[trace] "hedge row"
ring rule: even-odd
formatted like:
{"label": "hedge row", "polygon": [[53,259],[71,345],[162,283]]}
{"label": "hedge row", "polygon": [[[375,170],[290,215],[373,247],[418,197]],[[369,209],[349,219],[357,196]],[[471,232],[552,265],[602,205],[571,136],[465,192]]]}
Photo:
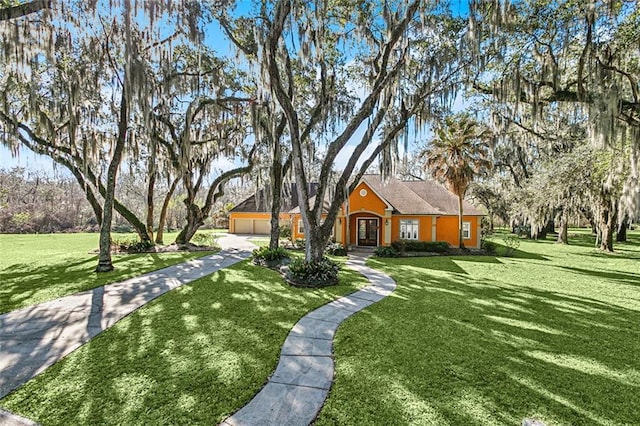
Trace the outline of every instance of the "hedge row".
{"label": "hedge row", "polygon": [[391,246],[396,250],[401,253],[406,252],[421,252],[444,253],[448,252],[450,248],[449,244],[446,242],[438,241],[434,242],[428,241],[406,240],[398,240],[391,243]]}

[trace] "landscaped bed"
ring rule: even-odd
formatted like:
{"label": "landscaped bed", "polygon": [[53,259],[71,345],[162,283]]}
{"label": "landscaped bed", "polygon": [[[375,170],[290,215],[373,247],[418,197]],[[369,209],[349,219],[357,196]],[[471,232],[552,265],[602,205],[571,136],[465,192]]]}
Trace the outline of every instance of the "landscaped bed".
{"label": "landscaped bed", "polygon": [[640,417],[640,255],[640,233],[630,233],[633,244],[619,244],[617,253],[607,254],[593,249],[593,238],[585,233],[573,240],[574,245],[562,246],[549,241],[522,241],[519,250],[508,258],[486,256],[371,259],[368,264],[389,274],[399,283],[393,295],[347,320],[338,330],[334,347],[336,367],[335,383],[316,424],[520,424],[524,418],[537,418],[549,425],[568,424],[637,424]]}
{"label": "landscaped bed", "polygon": [[[118,255],[113,255],[114,271],[100,274],[93,272],[97,262],[97,255],[89,253],[98,246],[98,234],[79,233],[75,234],[40,234],[22,235],[0,234],[0,314],[35,304],[136,276],[195,258],[204,256],[212,252],[182,252]],[[167,241],[171,241],[172,235],[166,235]]]}
{"label": "landscaped bed", "polygon": [[94,424],[120,425],[195,424],[215,425],[249,401],[260,389],[276,366],[282,344],[293,325],[306,313],[340,296],[354,291],[368,283],[358,274],[343,267],[338,285],[322,289],[299,289],[285,284],[277,272],[245,261],[184,286],[162,296],[124,319],[1,401],[0,406],[47,425]]}

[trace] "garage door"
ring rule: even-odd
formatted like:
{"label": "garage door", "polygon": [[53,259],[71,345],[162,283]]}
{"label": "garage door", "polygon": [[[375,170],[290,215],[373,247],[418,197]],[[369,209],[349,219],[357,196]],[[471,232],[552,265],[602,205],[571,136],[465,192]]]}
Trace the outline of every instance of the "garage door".
{"label": "garage door", "polygon": [[270,221],[266,219],[256,219],[254,222],[254,233],[257,234],[269,234],[270,232]]}
{"label": "garage door", "polygon": [[235,219],[234,222],[234,229],[235,233],[240,234],[249,234],[253,233],[252,224],[252,220],[250,219]]}

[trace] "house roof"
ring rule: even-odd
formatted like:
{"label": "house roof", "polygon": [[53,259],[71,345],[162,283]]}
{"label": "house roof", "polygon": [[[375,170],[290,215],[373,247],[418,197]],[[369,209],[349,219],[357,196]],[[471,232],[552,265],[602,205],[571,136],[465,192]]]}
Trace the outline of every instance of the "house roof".
{"label": "house roof", "polygon": [[[404,181],[394,178],[390,178],[385,182],[377,175],[366,175],[361,179],[394,208],[394,212],[401,214],[453,215],[458,215],[458,197],[435,181]],[[464,214],[469,216],[484,215],[475,206],[464,200],[463,205]]]}
{"label": "house roof", "polygon": [[[322,212],[324,213],[328,212],[329,208],[330,208],[331,202],[328,196],[325,196],[325,197],[322,208]],[[293,214],[299,214],[301,210],[300,209],[299,205],[289,211],[288,212],[288,213]],[[309,203],[312,207],[316,200],[316,194],[309,199]]]}
{"label": "house roof", "polygon": [[[390,178],[384,183],[379,175],[365,175],[362,179],[374,192],[393,208],[394,213],[403,214],[430,215],[458,215],[458,197],[435,181],[404,181],[394,178]],[[266,192],[261,190],[234,207],[230,212],[269,212],[270,208]],[[296,214],[300,213],[296,183],[292,183],[286,189],[281,212]],[[471,216],[485,215],[469,202],[463,201],[464,214]],[[314,204],[318,184],[313,182],[309,187],[310,203]],[[323,206],[323,210],[328,210],[331,200],[326,196]]]}
{"label": "house roof", "polygon": [[[270,206],[269,201],[271,197],[270,192],[261,189],[257,194],[252,195],[234,207],[230,212],[270,212]],[[290,212],[299,206],[296,182],[286,186],[282,200],[281,212]],[[309,193],[311,197],[316,195],[318,185],[317,183],[311,183],[309,186]]]}

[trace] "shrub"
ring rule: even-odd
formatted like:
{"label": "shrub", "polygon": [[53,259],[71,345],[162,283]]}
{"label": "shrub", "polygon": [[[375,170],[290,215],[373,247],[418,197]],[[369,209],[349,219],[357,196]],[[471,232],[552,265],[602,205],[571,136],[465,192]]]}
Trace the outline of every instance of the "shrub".
{"label": "shrub", "polygon": [[111,250],[115,251],[131,253],[138,253],[147,252],[154,247],[154,243],[151,241],[141,241],[135,237],[125,238],[111,238]]}
{"label": "shrub", "polygon": [[486,254],[493,255],[497,253],[497,244],[491,241],[483,240],[482,243],[482,248],[485,252]]}
{"label": "shrub", "polygon": [[291,262],[288,269],[287,278],[297,285],[308,287],[321,287],[336,284],[338,280],[338,274],[339,268],[338,264],[325,257],[319,262],[308,262],[299,258]]}
{"label": "shrub", "polygon": [[374,255],[378,257],[398,257],[399,253],[397,249],[392,246],[380,246],[375,249]]}
{"label": "shrub", "polygon": [[198,232],[192,237],[191,241],[196,244],[200,245],[209,246],[217,246],[217,237],[214,233],[210,232]]}
{"label": "shrub", "polygon": [[303,237],[302,239],[296,239],[293,243],[295,248],[298,249],[304,249],[306,245],[306,241]]}
{"label": "shrub", "polygon": [[283,224],[279,226],[280,234],[280,238],[291,238],[292,233],[291,231],[291,227],[287,224]]}
{"label": "shrub", "polygon": [[434,242],[428,241],[406,240],[398,240],[393,242],[392,242],[391,246],[397,251],[401,253],[406,252],[423,252],[444,253],[448,252],[450,248],[447,242],[438,241]]}
{"label": "shrub", "polygon": [[328,254],[336,256],[345,256],[347,255],[347,251],[343,244],[333,242],[328,245],[325,251]]}
{"label": "shrub", "polygon": [[261,261],[268,262],[274,262],[283,260],[290,257],[287,251],[281,247],[278,247],[274,249],[270,249],[269,247],[263,247],[256,249],[252,252],[252,256],[255,264]]}
{"label": "shrub", "polygon": [[406,251],[406,244],[407,240],[396,240],[391,243],[391,247],[395,249],[397,252],[402,253]]}
{"label": "shrub", "polygon": [[519,237],[511,235],[510,235],[503,237],[503,240],[507,249],[505,254],[506,256],[510,256],[517,250],[520,245],[520,241]]}

